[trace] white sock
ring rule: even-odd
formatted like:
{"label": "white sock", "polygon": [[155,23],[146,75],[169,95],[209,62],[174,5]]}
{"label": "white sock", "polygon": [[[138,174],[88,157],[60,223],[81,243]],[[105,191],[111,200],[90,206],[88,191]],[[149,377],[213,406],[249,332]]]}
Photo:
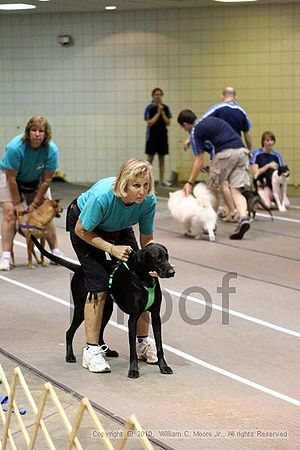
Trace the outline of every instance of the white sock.
{"label": "white sock", "polygon": [[2,254],[2,258],[5,259],[7,259],[11,260],[11,252],[9,251],[4,251]]}
{"label": "white sock", "polygon": [[53,255],[60,256],[61,255],[61,251],[57,248],[55,248],[51,250],[51,252]]}

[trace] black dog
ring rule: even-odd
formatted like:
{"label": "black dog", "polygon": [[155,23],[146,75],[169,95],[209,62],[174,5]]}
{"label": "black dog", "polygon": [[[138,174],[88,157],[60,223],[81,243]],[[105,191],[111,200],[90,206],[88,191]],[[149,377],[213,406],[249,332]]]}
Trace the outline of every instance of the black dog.
{"label": "black dog", "polygon": [[[113,307],[113,299],[122,310],[129,315],[128,327],[129,331],[130,363],[128,378],[139,378],[138,362],[136,350],[136,325],[139,317],[143,311],[149,310],[151,314],[153,332],[157,351],[158,365],[162,374],[173,374],[172,370],[165,362],[162,344],[160,310],[162,295],[158,279],[149,275],[149,271],[155,271],[160,278],[169,278],[175,276],[175,270],[169,263],[167,250],[162,244],[153,243],[131,254],[127,263],[117,263],[114,268],[110,268],[111,275],[110,282],[109,296],[105,304],[99,340],[100,345],[104,343],[103,336],[104,329],[110,318]],[[65,267],[74,272],[71,282],[71,288],[74,304],[74,313],[72,323],[66,334],[66,362],[76,362],[72,344],[74,334],[84,319],[84,308],[87,295],[84,284],[83,272],[80,266],[64,259],[53,255],[40,246],[39,242],[32,235],[32,240],[39,250],[49,259]],[[153,303],[151,301],[151,291],[152,291]]]}
{"label": "black dog", "polygon": [[249,218],[255,219],[256,213],[256,207],[259,205],[270,214],[272,220],[274,220],[273,214],[270,208],[267,207],[267,206],[259,195],[256,189],[252,190],[242,189],[241,192],[246,199]]}

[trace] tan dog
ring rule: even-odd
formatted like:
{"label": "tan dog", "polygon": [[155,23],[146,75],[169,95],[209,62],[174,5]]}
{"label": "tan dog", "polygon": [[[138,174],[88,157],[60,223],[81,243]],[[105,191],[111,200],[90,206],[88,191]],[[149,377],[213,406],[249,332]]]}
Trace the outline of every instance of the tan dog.
{"label": "tan dog", "polygon": [[45,199],[43,203],[39,207],[28,213],[21,214],[18,218],[17,231],[26,238],[28,259],[28,267],[32,269],[35,268],[32,261],[32,255],[34,255],[36,261],[44,267],[48,265],[44,262],[44,257],[41,253],[41,260],[38,259],[34,251],[33,243],[30,237],[31,234],[41,241],[40,242],[43,247],[45,246],[46,236],[48,232],[51,221],[56,217],[60,217],[62,209],[59,205],[59,200],[55,200]]}

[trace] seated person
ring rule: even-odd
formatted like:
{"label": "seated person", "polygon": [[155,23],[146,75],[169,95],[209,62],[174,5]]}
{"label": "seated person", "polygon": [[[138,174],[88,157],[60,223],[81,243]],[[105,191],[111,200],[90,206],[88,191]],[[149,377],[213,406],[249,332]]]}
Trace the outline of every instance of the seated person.
{"label": "seated person", "polygon": [[275,201],[279,211],[284,212],[290,203],[287,197],[287,187],[289,176],[289,170],[283,161],[281,154],[273,150],[273,147],[276,141],[275,135],[269,131],[265,131],[262,136],[261,141],[262,147],[254,150],[251,155],[250,164],[251,164],[254,178],[254,184],[257,189],[258,193],[267,207],[270,208],[272,201]]}

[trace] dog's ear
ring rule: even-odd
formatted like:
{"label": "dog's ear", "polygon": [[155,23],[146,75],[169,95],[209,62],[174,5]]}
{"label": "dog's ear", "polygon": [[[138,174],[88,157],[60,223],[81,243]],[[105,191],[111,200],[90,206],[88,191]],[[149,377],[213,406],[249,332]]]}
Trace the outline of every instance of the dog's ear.
{"label": "dog's ear", "polygon": [[166,252],[167,258],[168,256],[168,251],[166,247],[162,244],[157,244]]}
{"label": "dog's ear", "polygon": [[134,261],[134,265],[135,264],[137,268],[141,268],[143,271],[143,269],[145,265],[145,248],[133,253],[131,253],[130,259],[131,257]]}

